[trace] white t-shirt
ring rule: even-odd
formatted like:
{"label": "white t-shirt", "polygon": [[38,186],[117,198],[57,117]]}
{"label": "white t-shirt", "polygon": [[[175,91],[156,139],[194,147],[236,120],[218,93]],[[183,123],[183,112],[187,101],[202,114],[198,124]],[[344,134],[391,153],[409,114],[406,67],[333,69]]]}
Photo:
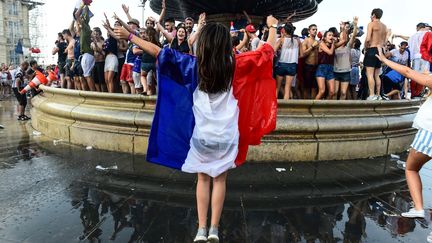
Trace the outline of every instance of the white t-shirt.
{"label": "white t-shirt", "polygon": [[411,60],[417,59],[421,58],[420,47],[424,36],[427,31],[418,31],[418,32],[411,37],[410,37],[408,41],[408,45],[410,50],[411,56]]}
{"label": "white t-shirt", "polygon": [[299,44],[297,39],[289,38],[284,38],[284,41],[281,48],[281,52],[279,62],[284,63],[298,63],[299,51]]}
{"label": "white t-shirt", "polygon": [[423,129],[432,132],[432,97],[429,97],[426,101],[420,108],[414,120],[413,127],[419,129]]}
{"label": "white t-shirt", "polygon": [[257,37],[255,37],[251,42],[251,50],[254,51],[258,48],[260,41],[261,40]]}
{"label": "white t-shirt", "polygon": [[6,84],[7,82],[7,76],[8,76],[6,72],[1,72],[0,79],[1,83],[2,83]]}
{"label": "white t-shirt", "polygon": [[391,59],[396,62],[402,65],[406,65],[405,66],[409,63],[408,62],[409,55],[407,51],[403,51],[405,52],[401,54],[399,50],[395,49],[389,52],[392,54],[392,58]]}

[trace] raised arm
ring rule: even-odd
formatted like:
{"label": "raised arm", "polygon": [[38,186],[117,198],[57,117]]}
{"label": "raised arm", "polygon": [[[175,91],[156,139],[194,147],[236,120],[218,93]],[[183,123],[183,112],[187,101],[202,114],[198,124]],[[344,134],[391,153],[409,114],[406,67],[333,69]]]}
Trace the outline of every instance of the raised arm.
{"label": "raised arm", "polygon": [[130,20],[131,22],[132,18],[129,12],[129,7],[127,5],[123,4],[122,3],[122,7],[128,19],[129,22]]}
{"label": "raised arm", "polygon": [[74,19],[69,27],[69,30],[71,34],[71,36],[75,36],[74,25],[75,27],[75,21]]}
{"label": "raised arm", "polygon": [[348,41],[348,29],[346,27],[344,22],[341,22],[340,25],[340,37],[338,42],[333,45],[335,45],[335,49],[346,45]]}
{"label": "raised arm", "polygon": [[171,43],[172,42],[174,38],[171,33],[170,33],[166,30],[164,28],[159,22],[155,22],[156,26],[156,27],[164,36],[168,42],[169,43]]}
{"label": "raised arm", "polygon": [[251,18],[249,16],[245,10],[243,10],[243,13],[247,21],[247,24],[251,24],[252,22]]}
{"label": "raised arm", "polygon": [[162,0],[162,9],[160,15],[160,17],[158,22],[163,22],[164,19],[166,14],[166,4],[165,0]]}
{"label": "raised arm", "polygon": [[295,11],[285,19],[284,23],[286,23],[290,22],[291,19],[295,16],[296,16],[296,11]]}
{"label": "raised arm", "polygon": [[119,39],[115,34],[112,28],[109,24],[108,22],[102,21],[102,26],[106,29],[108,34],[112,37],[117,40],[119,40]]}
{"label": "raised arm", "polygon": [[123,39],[127,39],[138,46],[145,52],[155,57],[158,55],[161,49],[160,47],[152,43],[139,38],[133,34],[132,35],[129,31],[122,27],[115,27],[114,31],[118,38]]}
{"label": "raised arm", "polygon": [[123,20],[118,17],[116,13],[115,12],[113,17],[126,29],[126,30],[131,33],[134,33],[134,31],[130,28],[128,24],[123,21]]}
{"label": "raised arm", "polygon": [[422,85],[427,87],[432,88],[432,78],[429,74],[425,74],[417,72],[406,66],[393,62],[386,58],[382,51],[382,47],[378,47],[378,52],[380,53],[376,55],[376,56],[379,60],[391,68],[405,77],[410,79]]}
{"label": "raised arm", "polygon": [[267,17],[267,25],[269,28],[269,36],[267,40],[267,44],[271,45],[275,51],[277,50],[276,47],[276,43],[277,29],[274,27],[273,26],[278,24],[278,20],[274,17],[271,15]]}
{"label": "raised arm", "polygon": [[75,13],[75,20],[79,23],[81,23],[81,16],[84,6],[83,4]]}
{"label": "raised arm", "polygon": [[239,51],[248,43],[249,39],[247,34],[245,34],[245,30],[243,29],[242,29],[239,31],[244,33],[243,38],[243,40],[235,47],[237,51],[238,50]]}
{"label": "raised arm", "polygon": [[358,33],[358,17],[356,17],[358,16],[354,17],[353,24],[354,27],[352,35],[350,38],[349,43],[349,47],[352,48],[354,47],[354,43],[357,35]]}
{"label": "raised arm", "polygon": [[206,23],[206,13],[201,13],[199,17],[197,30],[194,33],[193,32],[189,38],[188,42],[190,46],[194,46],[193,45],[198,38],[199,34]]}

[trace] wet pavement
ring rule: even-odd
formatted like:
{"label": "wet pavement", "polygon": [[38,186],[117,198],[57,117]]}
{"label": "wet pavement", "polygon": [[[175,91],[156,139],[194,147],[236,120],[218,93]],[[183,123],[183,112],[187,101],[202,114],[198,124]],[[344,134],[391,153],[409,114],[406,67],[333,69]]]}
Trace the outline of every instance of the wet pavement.
{"label": "wet pavement", "polygon": [[[15,102],[11,99],[0,102],[0,122],[5,128],[0,130],[0,242],[192,242],[196,230],[195,193],[196,176],[146,163],[144,157],[89,149],[50,139],[32,129],[30,123],[16,121]],[[276,163],[248,164],[229,172],[227,197],[220,230],[221,242],[426,242],[426,237],[432,230],[430,209],[425,220],[400,218],[399,213],[410,208],[410,199],[404,178],[403,166],[394,159],[387,157],[365,160],[311,163]],[[421,171],[424,187],[425,208],[432,209],[432,162]]]}

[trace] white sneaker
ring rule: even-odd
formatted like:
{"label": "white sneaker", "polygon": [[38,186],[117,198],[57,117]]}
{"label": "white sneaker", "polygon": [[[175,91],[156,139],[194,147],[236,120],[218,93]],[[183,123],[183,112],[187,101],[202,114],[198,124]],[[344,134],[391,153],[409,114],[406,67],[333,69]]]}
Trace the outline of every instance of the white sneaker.
{"label": "white sneaker", "polygon": [[213,243],[219,243],[218,230],[218,228],[216,227],[210,227],[208,239],[208,242]]}
{"label": "white sneaker", "polygon": [[206,228],[199,228],[196,236],[193,242],[195,243],[196,242],[207,242],[208,238],[207,240],[207,232]]}
{"label": "white sneaker", "polygon": [[208,242],[213,243],[219,243],[219,239],[218,235],[210,234],[208,238]]}
{"label": "white sneaker", "polygon": [[411,218],[424,218],[425,216],[425,212],[422,208],[422,210],[416,210],[415,208],[411,208],[409,211],[401,214],[402,217]]}
{"label": "white sneaker", "polygon": [[371,96],[370,96],[366,99],[370,101],[373,100],[371,101],[379,100],[379,97],[375,95]]}

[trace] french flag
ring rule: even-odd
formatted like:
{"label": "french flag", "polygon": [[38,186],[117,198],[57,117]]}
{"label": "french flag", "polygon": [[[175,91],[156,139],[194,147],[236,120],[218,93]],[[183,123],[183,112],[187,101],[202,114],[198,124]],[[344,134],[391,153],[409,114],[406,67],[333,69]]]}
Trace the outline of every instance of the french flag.
{"label": "french flag", "polygon": [[198,89],[198,70],[196,57],[178,52],[169,48],[162,49],[158,56],[157,72],[158,76],[158,97],[148,145],[147,161],[191,173],[205,173],[212,177],[216,177],[229,169],[238,167],[245,162],[249,145],[257,145],[261,143],[261,138],[272,131],[276,125],[277,106],[276,91],[276,83],[272,76],[274,50],[270,45],[265,44],[256,51],[235,55],[235,71],[231,89],[227,92],[215,94],[208,94]]}

